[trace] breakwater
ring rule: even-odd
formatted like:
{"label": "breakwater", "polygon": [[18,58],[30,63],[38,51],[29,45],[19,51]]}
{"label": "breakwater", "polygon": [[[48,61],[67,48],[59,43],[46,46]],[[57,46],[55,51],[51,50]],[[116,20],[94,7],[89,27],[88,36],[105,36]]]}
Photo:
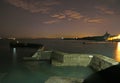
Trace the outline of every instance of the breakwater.
{"label": "breakwater", "polygon": [[88,66],[92,68],[97,71],[99,71],[107,68],[111,66],[119,64],[120,63],[111,58],[107,57],[103,55],[97,54],[74,54],[76,53],[71,54],[67,53],[54,51],[52,55],[51,54],[52,58],[51,56],[52,60],[52,65],[59,66],[86,66],[87,67]]}
{"label": "breakwater", "polygon": [[[86,67],[90,67],[91,68],[96,72],[96,71],[100,71],[110,67],[114,65],[118,65],[120,63],[111,58],[107,57],[103,55],[97,54],[88,54],[72,53],[66,53],[58,51],[44,51],[40,49],[38,49],[36,53],[31,57],[25,57],[24,60],[43,60],[41,61],[45,60],[50,61],[50,64],[54,66],[78,66],[82,67],[82,66]],[[77,78],[66,77],[52,76],[54,77],[50,77],[45,83],[60,83],[60,81],[66,83],[74,83],[76,82],[83,83],[84,79],[85,78],[81,78],[77,79]]]}
{"label": "breakwater", "polygon": [[52,65],[59,66],[88,66],[93,56],[89,54],[76,54],[72,53],[74,54],[70,53],[72,54],[57,51],[53,51],[51,58],[52,60]]}
{"label": "breakwater", "polygon": [[103,55],[97,54],[87,54],[71,53],[66,53],[58,51],[44,51],[40,49],[38,49],[36,53],[33,53],[35,54],[31,57],[24,57],[24,60],[50,60],[51,64],[51,65],[58,66],[89,66],[97,71],[107,68],[114,65],[118,65],[116,64],[120,63],[111,58],[107,57]]}

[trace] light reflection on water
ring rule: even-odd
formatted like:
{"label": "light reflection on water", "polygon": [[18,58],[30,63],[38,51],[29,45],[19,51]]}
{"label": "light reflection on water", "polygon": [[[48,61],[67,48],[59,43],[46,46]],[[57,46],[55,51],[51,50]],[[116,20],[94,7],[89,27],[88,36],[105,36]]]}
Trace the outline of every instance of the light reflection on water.
{"label": "light reflection on water", "polygon": [[120,62],[120,42],[117,43],[116,51],[115,60],[119,62]]}
{"label": "light reflection on water", "polygon": [[13,65],[16,65],[17,61],[17,57],[16,48],[13,48]]}

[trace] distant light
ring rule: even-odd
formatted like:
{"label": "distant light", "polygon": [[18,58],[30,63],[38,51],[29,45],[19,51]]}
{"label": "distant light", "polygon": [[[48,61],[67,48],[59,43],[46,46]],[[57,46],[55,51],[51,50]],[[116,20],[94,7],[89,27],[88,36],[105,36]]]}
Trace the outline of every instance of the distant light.
{"label": "distant light", "polygon": [[119,35],[111,37],[110,37],[106,40],[115,40],[120,39],[120,33]]}
{"label": "distant light", "polygon": [[13,40],[16,40],[16,38],[13,38]]}
{"label": "distant light", "polygon": [[16,42],[19,43],[19,41]]}
{"label": "distant light", "polygon": [[7,39],[13,40],[16,40],[16,38],[11,38],[13,37]]}
{"label": "distant light", "polygon": [[61,39],[64,39],[64,37],[61,37]]}
{"label": "distant light", "polygon": [[78,39],[78,37],[74,38],[77,39]]}

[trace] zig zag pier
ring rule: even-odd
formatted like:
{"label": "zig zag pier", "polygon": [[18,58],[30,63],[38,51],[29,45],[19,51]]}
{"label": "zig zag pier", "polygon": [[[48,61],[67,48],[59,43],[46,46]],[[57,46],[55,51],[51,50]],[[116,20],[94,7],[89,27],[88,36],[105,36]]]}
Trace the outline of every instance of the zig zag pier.
{"label": "zig zag pier", "polygon": [[[38,48],[37,52],[34,53],[32,57],[24,57],[23,59],[26,61],[46,61],[50,63],[50,65],[55,66],[63,67],[64,65],[64,67],[69,66],[73,67],[77,66],[86,68],[88,67],[94,71],[95,72],[97,72],[105,70],[108,68],[113,67],[111,66],[117,65],[120,63],[111,58],[107,57],[103,55],[97,54],[87,54],[71,53],[66,53],[58,51],[46,51],[39,49]],[[84,78],[63,77],[57,76],[52,76],[54,77],[50,77],[45,83],[74,83],[78,82],[76,83],[82,83],[84,82]],[[80,70],[81,72],[83,71],[81,70]],[[75,82],[71,82],[74,81],[75,81]]]}

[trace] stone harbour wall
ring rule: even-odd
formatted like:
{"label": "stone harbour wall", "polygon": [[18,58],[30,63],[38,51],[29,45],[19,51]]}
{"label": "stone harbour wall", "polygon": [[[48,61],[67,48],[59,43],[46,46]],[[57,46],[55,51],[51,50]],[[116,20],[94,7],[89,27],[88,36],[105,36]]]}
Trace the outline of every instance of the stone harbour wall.
{"label": "stone harbour wall", "polygon": [[[107,57],[103,55],[95,54],[86,54],[70,53],[71,54],[57,51],[45,51],[39,50],[31,57],[23,58],[26,60],[32,60],[30,59],[39,60],[43,60],[41,59],[45,60],[44,59],[50,60],[51,65],[56,66],[85,66],[90,67],[96,71],[100,71],[105,69],[111,66],[119,64],[120,63],[111,58]],[[65,77],[61,77],[53,76],[55,77],[51,77],[44,83],[83,83],[84,79],[78,78],[80,79],[74,78]]]}
{"label": "stone harbour wall", "polygon": [[52,65],[59,66],[89,66],[95,70],[98,71],[105,69],[111,66],[119,64],[119,62],[118,62],[113,59],[103,55],[95,54],[78,54],[72,53],[72,54],[61,52],[56,51],[54,52],[53,52],[51,56],[52,56],[51,61],[52,59]]}
{"label": "stone harbour wall", "polygon": [[24,57],[23,60],[50,60],[51,58],[52,51],[42,51],[38,50],[38,51],[34,53],[32,57]]}
{"label": "stone harbour wall", "polygon": [[72,54],[60,52],[53,52],[51,56],[52,58],[51,57],[52,61],[52,65],[59,66],[88,66],[93,56],[89,54]]}
{"label": "stone harbour wall", "polygon": [[31,57],[24,57],[24,60],[50,60],[51,64],[55,66],[89,66],[95,70],[98,71],[102,70],[109,67],[113,65],[116,65],[120,63],[111,58],[107,57],[103,55],[95,54],[84,54],[72,53],[68,54],[70,53],[66,53],[58,51],[43,51],[39,50]]}
{"label": "stone harbour wall", "polygon": [[42,60],[42,59],[45,60],[43,59],[50,60],[52,52],[53,51],[38,51],[31,57],[34,58]]}
{"label": "stone harbour wall", "polygon": [[64,55],[69,53],[66,53],[58,51],[53,51],[51,55],[51,60],[55,60],[55,61],[63,63],[64,59]]}
{"label": "stone harbour wall", "polygon": [[94,56],[91,61],[89,65],[90,67],[97,71],[99,71],[107,68],[111,66],[119,64],[119,62],[118,62],[113,59],[102,55],[96,55],[98,54],[94,55]]}

